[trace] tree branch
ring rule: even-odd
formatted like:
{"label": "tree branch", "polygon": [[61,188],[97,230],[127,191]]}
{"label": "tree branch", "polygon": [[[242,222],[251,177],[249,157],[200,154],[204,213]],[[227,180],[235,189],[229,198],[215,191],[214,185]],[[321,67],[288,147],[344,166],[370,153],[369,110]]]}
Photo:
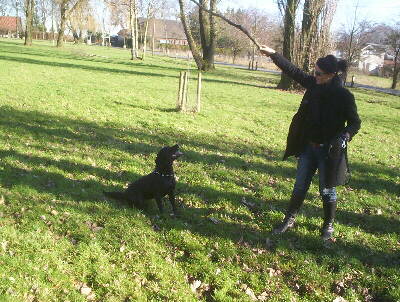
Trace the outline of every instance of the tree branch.
{"label": "tree branch", "polygon": [[233,22],[227,18],[220,14],[212,11],[206,8],[196,1],[194,0],[189,0],[196,4],[199,8],[209,13],[222,19],[229,24],[234,27],[238,29],[244,33],[257,47],[259,50],[261,47],[261,46],[256,40],[248,31],[248,30],[241,25]]}

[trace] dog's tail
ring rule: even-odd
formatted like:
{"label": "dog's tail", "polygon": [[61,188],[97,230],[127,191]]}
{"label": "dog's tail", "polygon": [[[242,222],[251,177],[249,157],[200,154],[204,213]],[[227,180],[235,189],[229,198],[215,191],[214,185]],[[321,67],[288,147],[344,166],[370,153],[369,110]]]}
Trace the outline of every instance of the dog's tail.
{"label": "dog's tail", "polygon": [[107,197],[117,200],[125,200],[126,196],[125,192],[109,192],[103,191],[103,194]]}

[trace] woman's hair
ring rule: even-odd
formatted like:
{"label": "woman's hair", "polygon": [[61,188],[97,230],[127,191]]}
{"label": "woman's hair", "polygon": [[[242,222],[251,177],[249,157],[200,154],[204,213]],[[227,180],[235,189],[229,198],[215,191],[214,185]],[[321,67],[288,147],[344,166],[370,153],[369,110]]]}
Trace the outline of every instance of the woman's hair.
{"label": "woman's hair", "polygon": [[348,65],[346,60],[339,60],[333,55],[328,55],[326,56],[318,59],[316,63],[320,69],[327,73],[347,72]]}

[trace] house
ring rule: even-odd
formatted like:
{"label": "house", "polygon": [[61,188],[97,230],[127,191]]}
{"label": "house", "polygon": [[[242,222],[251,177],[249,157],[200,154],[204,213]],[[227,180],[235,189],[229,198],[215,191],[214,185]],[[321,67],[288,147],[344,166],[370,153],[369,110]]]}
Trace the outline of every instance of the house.
{"label": "house", "polygon": [[384,66],[385,56],[387,53],[387,46],[379,44],[368,43],[361,51],[360,55],[360,59],[358,63],[358,69],[370,74],[378,75],[383,67]]}
{"label": "house", "polygon": [[4,16],[0,16],[0,36],[5,37],[3,36],[11,37],[11,35],[12,35],[16,36],[17,32],[20,33],[23,31],[20,17]]}
{"label": "house", "polygon": [[[181,22],[173,20],[149,19],[147,35],[148,42],[152,40],[154,35],[154,41],[156,45],[188,45],[188,43]],[[121,29],[118,33],[118,37],[115,37],[113,46],[117,46],[122,47],[125,40],[129,47],[130,33],[130,29]],[[139,37],[139,41],[143,41],[144,38],[145,18],[139,18],[139,24],[140,30]]]}

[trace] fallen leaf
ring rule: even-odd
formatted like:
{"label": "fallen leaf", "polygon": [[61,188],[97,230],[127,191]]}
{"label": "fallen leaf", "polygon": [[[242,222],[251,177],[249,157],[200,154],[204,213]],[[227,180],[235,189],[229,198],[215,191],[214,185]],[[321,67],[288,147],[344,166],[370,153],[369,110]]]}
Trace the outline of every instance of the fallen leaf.
{"label": "fallen leaf", "polygon": [[199,280],[194,280],[190,285],[191,290],[195,293],[196,293],[196,291],[200,286],[201,285],[201,281]]}
{"label": "fallen leaf", "polygon": [[346,302],[348,301],[343,298],[344,297],[339,296],[332,301],[333,302]]}
{"label": "fallen leaf", "polygon": [[257,299],[257,298],[252,290],[248,287],[247,287],[245,291],[246,294],[254,301],[258,300]]}

